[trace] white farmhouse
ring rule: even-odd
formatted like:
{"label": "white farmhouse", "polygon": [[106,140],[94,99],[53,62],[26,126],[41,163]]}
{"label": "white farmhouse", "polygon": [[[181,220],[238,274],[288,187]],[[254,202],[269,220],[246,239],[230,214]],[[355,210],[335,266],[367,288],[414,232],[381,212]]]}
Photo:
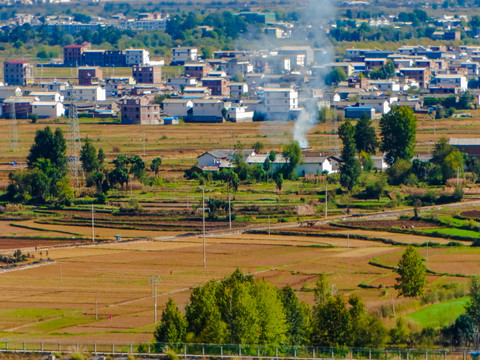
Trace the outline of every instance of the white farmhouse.
{"label": "white farmhouse", "polygon": [[165,99],[163,102],[163,109],[164,113],[174,116],[186,118],[189,111],[193,108],[193,104],[192,100],[188,99]]}
{"label": "white farmhouse", "polygon": [[302,162],[297,166],[296,171],[299,176],[304,176],[307,174],[315,175],[319,175],[324,171],[330,174],[333,172],[332,165],[328,157],[324,156],[312,156],[303,156]]}
{"label": "white farmhouse", "polygon": [[73,86],[71,91],[71,95],[75,101],[106,101],[106,90],[99,86]]}
{"label": "white farmhouse", "polygon": [[31,96],[39,99],[39,101],[59,102],[63,102],[64,100],[64,96],[58,92],[49,92],[33,91],[35,92],[30,92],[28,96]]}
{"label": "white farmhouse", "polygon": [[226,116],[227,120],[238,123],[241,122],[252,122],[254,113],[254,111],[246,111],[248,107],[242,106],[233,106],[235,107],[230,107],[227,111]]}
{"label": "white farmhouse", "polygon": [[50,102],[46,101],[36,101],[32,103],[32,113],[38,115],[39,118],[57,118],[61,116],[65,115],[65,108],[61,102],[53,101]]}

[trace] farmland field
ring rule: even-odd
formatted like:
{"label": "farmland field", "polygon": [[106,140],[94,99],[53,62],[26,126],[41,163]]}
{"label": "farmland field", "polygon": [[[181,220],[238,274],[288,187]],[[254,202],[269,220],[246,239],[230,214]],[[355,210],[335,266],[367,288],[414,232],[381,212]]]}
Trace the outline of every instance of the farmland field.
{"label": "farmland field", "polygon": [[[21,208],[0,214],[0,251],[10,253],[19,248],[32,254],[36,260],[49,258],[53,261],[23,270],[13,269],[0,273],[0,340],[55,339],[138,342],[151,341],[154,321],[151,275],[160,276],[158,314],[170,296],[183,308],[193,287],[212,279],[220,280],[238,268],[280,286],[291,285],[301,299],[311,304],[316,278],[325,271],[331,284],[342,294],[358,293],[366,303],[368,310],[378,314],[382,306],[389,305],[396,296],[394,268],[407,245],[412,244],[426,257],[426,241],[435,242],[437,247],[428,248],[429,289],[441,282],[467,284],[469,275],[480,272],[480,250],[469,246],[471,242],[463,241],[455,247],[446,247],[452,240],[428,235],[389,232],[388,228],[407,229],[414,225],[416,231],[454,230],[427,222],[398,219],[363,221],[362,229],[349,229],[322,223],[299,226],[302,221],[323,218],[323,183],[301,181],[285,181],[281,192],[272,184],[242,183],[232,199],[235,215],[233,226],[239,233],[220,233],[228,228],[226,211],[218,212],[207,223],[207,231],[216,231],[206,236],[207,267],[203,269],[200,206],[202,193],[199,181],[188,181],[183,178],[184,170],[195,164],[197,156],[213,148],[232,148],[238,141],[248,147],[257,141],[263,141],[266,150],[281,150],[283,145],[291,140],[292,123],[282,122],[225,124],[183,124],[176,126],[128,126],[116,124],[109,120],[81,119],[81,138],[89,137],[97,149],[104,148],[109,163],[120,154],[139,154],[148,162],[161,155],[160,182],[153,187],[134,182],[126,189],[110,190],[107,205],[94,204],[94,237],[99,243],[93,245],[91,203],[94,195],[84,186],[75,189],[81,200],[72,207],[63,209]],[[29,124],[25,119],[18,122],[19,152],[11,152],[8,136],[0,138],[0,189],[7,187],[9,171],[24,168],[25,159],[37,130],[47,125],[67,130],[66,119]],[[418,149],[425,154],[442,134],[453,133],[459,136],[479,136],[480,128],[473,125],[480,115],[480,111],[472,111],[474,118],[438,121],[421,119],[418,131]],[[309,134],[310,145],[321,153],[329,152],[334,135],[330,135],[328,125],[318,124]],[[226,186],[214,181],[202,185],[208,198],[226,200]],[[370,212],[369,205],[386,211],[386,199],[380,201],[355,202],[354,215]],[[416,311],[409,299],[397,298],[397,314],[407,315]],[[329,220],[334,221],[347,213],[346,209],[333,204],[328,210]],[[445,209],[425,210],[423,215],[435,214],[453,217],[458,211]],[[141,214],[121,213],[120,208],[128,209],[132,202],[144,210]],[[478,199],[478,188],[467,188],[468,201]],[[6,134],[10,131],[8,120],[0,120],[0,131]],[[472,206],[459,211],[474,211],[470,215],[477,216],[478,209]],[[381,319],[389,326],[395,321],[390,316]],[[127,242],[113,242],[117,234]],[[267,232],[267,221],[272,227],[270,236]],[[307,214],[299,211],[303,207],[311,211]],[[240,234],[246,228],[253,231]]]}

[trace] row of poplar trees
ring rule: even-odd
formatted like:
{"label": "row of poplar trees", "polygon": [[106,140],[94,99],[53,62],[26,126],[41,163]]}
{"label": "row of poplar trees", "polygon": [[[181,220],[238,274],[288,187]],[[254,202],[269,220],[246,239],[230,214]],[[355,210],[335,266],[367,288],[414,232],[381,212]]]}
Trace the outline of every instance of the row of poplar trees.
{"label": "row of poplar trees", "polygon": [[292,288],[288,286],[280,289],[262,279],[256,280],[250,275],[245,275],[237,269],[233,274],[219,282],[213,280],[195,288],[191,295],[183,316],[172,299],[168,300],[160,322],[154,334],[156,342],[171,343],[255,344],[272,346],[281,345],[352,346],[377,348],[383,345],[387,336],[387,331],[383,324],[376,318],[367,314],[363,303],[357,295],[351,295],[346,301],[342,295],[334,293],[324,274],[319,275],[315,291],[315,303],[312,307],[300,301]]}

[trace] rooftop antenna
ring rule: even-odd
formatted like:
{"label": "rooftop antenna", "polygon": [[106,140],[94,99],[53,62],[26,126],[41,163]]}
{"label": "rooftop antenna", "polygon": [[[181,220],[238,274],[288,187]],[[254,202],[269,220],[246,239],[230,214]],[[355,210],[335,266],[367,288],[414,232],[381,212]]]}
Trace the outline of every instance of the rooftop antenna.
{"label": "rooftop antenna", "polygon": [[71,93],[70,99],[69,114],[68,123],[69,127],[70,139],[70,154],[69,159],[71,176],[75,179],[77,188],[79,185],[78,179],[79,173],[80,163],[79,158],[81,150],[81,142],[79,125],[77,108],[74,99],[73,93]]}
{"label": "rooftop antenna", "polygon": [[18,138],[17,127],[16,108],[16,104],[14,99],[13,99],[10,106],[10,117],[11,121],[10,130],[10,151],[14,152],[18,151]]}

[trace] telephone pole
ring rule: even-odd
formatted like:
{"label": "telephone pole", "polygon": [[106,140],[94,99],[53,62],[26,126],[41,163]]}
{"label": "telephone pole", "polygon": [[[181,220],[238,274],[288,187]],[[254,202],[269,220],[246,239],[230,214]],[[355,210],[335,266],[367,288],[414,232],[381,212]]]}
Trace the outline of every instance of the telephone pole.
{"label": "telephone pole", "polygon": [[92,203],[91,215],[92,217],[92,242],[96,241],[95,240],[94,223],[94,207]]}
{"label": "telephone pole", "polygon": [[153,294],[154,300],[154,322],[156,325],[157,321],[157,285],[161,282],[161,278],[158,276],[153,276],[152,274],[150,282],[151,283],[153,288],[154,288]]}

